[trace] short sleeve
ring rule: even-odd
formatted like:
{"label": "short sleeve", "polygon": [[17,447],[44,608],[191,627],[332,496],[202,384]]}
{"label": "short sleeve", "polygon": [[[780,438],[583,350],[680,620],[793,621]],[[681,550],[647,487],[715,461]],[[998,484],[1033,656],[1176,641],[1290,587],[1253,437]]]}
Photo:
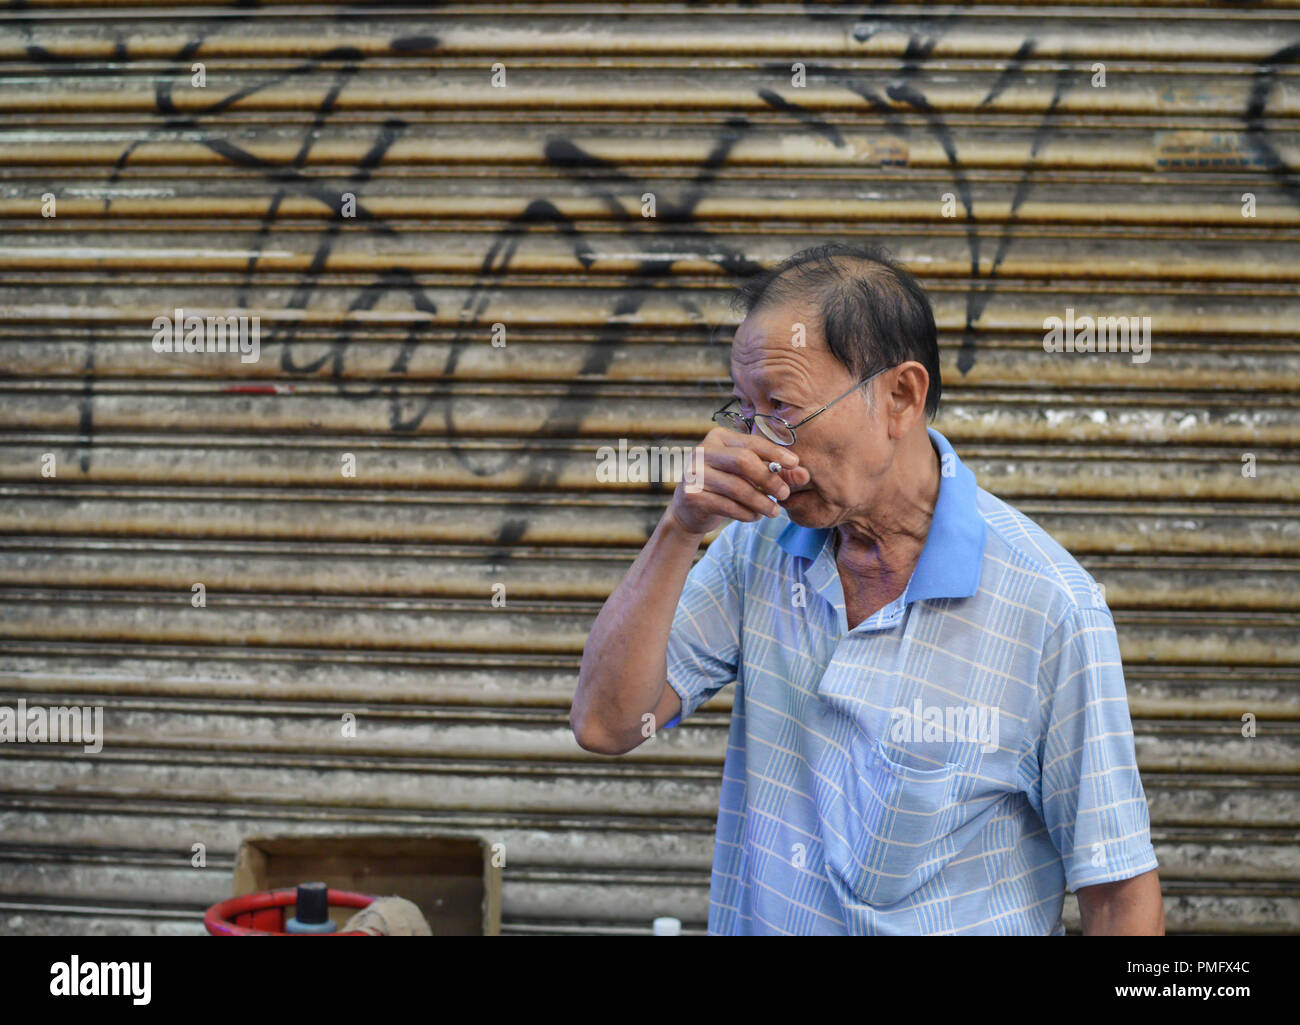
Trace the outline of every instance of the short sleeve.
{"label": "short sleeve", "polygon": [[662,728],[674,727],[735,678],[738,665],[742,595],[735,557],[735,544],[742,521],[732,521],[722,531],[688,573],[670,631],[666,654],[667,682],[681,697],[682,711]]}
{"label": "short sleeve", "polygon": [[1062,858],[1068,889],[1128,879],[1158,867],[1150,837],[1149,810],[1139,773],[1117,635],[1112,617],[1105,607],[1074,608],[1053,632],[1043,653],[1038,680],[1042,718],[1038,760],[1041,770],[1041,788],[1036,805]]}

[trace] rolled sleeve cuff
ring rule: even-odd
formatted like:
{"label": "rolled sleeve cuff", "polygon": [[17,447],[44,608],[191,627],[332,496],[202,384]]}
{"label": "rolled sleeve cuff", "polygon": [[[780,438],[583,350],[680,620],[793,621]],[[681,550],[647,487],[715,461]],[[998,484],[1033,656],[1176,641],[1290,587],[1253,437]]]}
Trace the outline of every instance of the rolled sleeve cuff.
{"label": "rolled sleeve cuff", "polygon": [[678,695],[681,702],[681,711],[660,728],[664,729],[670,729],[675,727],[687,716],[695,710],[696,703],[690,692],[677,682],[669,671],[667,682]]}
{"label": "rolled sleeve cuff", "polygon": [[1158,868],[1158,864],[1154,849],[1150,842],[1136,843],[1119,854],[1111,857],[1105,865],[1094,866],[1088,861],[1068,866],[1066,872],[1067,889],[1072,893],[1083,887],[1127,880]]}

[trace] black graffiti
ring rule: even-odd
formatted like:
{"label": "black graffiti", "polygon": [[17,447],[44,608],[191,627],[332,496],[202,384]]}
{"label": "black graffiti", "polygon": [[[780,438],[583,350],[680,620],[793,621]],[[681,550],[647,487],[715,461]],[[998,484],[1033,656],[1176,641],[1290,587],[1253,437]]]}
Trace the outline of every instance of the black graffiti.
{"label": "black graffiti", "polygon": [[[176,47],[172,72],[154,88],[154,125],[124,147],[111,173],[111,183],[128,174],[140,149],[183,132],[227,163],[258,176],[267,186],[267,204],[257,223],[236,295],[241,306],[252,303],[262,256],[283,223],[278,213],[288,198],[308,198],[329,211],[309,265],[299,275],[285,306],[304,311],[330,282],[329,259],[345,225],[338,194],[307,172],[313,147],[338,125],[338,99],[366,66],[366,55],[359,47],[339,46],[248,83],[199,107],[176,105],[173,81],[204,55],[205,29]],[[673,286],[681,228],[688,225],[723,276],[734,279],[761,269],[736,244],[696,223],[695,210],[722,174],[735,147],[755,132],[770,130],[743,116],[730,116],[715,129],[709,154],[679,188],[653,187],[650,178],[598,158],[561,132],[541,141],[544,158],[567,181],[603,203],[619,237],[631,240],[647,255],[617,283],[606,322],[584,353],[583,366],[546,408],[538,435],[561,438],[578,433],[597,400],[589,383],[604,376],[625,342],[625,324],[654,295],[664,295],[703,320],[688,294]],[[998,291],[1000,271],[1018,238],[1016,216],[1037,185],[1037,157],[1059,129],[1061,104],[1079,82],[1080,68],[1058,61],[1050,101],[1034,128],[1029,154],[1015,182],[1008,219],[993,233],[985,230],[955,127],[930,98],[928,73],[937,46],[967,15],[958,10],[909,24],[906,47],[895,69],[868,74],[847,71],[833,63],[807,63],[807,72],[862,99],[865,123],[904,139],[918,129],[936,140],[945,155],[953,192],[960,202],[969,269],[957,371],[967,375],[977,360],[981,318]],[[440,311],[411,268],[391,265],[356,287],[346,306],[347,314],[374,309],[394,295],[430,319],[411,323],[386,371],[366,383],[356,383],[349,371],[356,321],[349,316],[326,344],[303,339],[294,320],[272,325],[266,344],[281,343],[281,372],[293,376],[324,376],[345,399],[386,397],[388,431],[409,436],[437,416],[452,455],[469,473],[488,479],[517,457],[459,445],[458,400],[454,388],[413,394],[403,379]],[[482,318],[529,236],[539,232],[566,240],[576,264],[590,270],[597,250],[575,222],[546,196],[535,196],[493,236],[458,312],[438,381],[452,381],[469,346],[483,344]],[[270,160],[231,140],[221,120],[241,102],[276,86],[321,74],[328,76],[295,152],[288,160]],[[1300,188],[1269,134],[1266,120],[1280,70],[1300,59],[1300,42],[1281,47],[1259,63],[1243,122],[1248,144],[1288,198],[1300,203]],[[369,145],[345,178],[357,195],[353,228],[389,242],[400,237],[400,229],[372,211],[361,194],[410,125],[390,116],[375,126]],[[755,93],[789,127],[845,147],[848,143],[835,121],[768,87]],[[978,105],[984,110],[1026,76],[1026,67],[1039,51],[1036,37],[1024,37]],[[561,464],[543,451],[525,454],[524,492],[547,488],[557,481]],[[80,427],[87,466],[93,438],[93,338],[83,374]],[[441,44],[433,34],[411,34],[390,38],[387,50],[395,56],[436,56]],[[818,6],[805,12],[814,21],[849,19],[853,37],[864,42],[880,29],[871,18]],[[28,37],[28,58],[64,68],[75,63],[31,38],[34,17],[16,21]],[[626,209],[618,193],[655,191],[659,214],[649,219]],[[499,538],[504,545],[526,520],[523,505]],[[114,41],[117,61],[131,60],[125,39]],[[980,253],[988,240],[996,247],[985,272]],[[789,66],[774,62],[764,69],[773,76],[789,74]]]}

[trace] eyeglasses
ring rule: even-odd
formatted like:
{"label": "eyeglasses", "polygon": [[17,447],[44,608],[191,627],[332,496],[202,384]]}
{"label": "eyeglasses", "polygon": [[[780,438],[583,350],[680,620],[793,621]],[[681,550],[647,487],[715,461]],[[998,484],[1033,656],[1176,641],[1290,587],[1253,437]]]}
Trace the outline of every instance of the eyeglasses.
{"label": "eyeglasses", "polygon": [[886,367],[857,382],[849,389],[816,411],[795,424],[791,424],[782,418],[771,414],[757,414],[746,416],[729,408],[739,400],[734,399],[712,415],[713,422],[741,433],[751,434],[756,423],[763,434],[776,444],[788,447],[794,444],[796,439],[795,429],[802,426],[837,402],[891,367]]}

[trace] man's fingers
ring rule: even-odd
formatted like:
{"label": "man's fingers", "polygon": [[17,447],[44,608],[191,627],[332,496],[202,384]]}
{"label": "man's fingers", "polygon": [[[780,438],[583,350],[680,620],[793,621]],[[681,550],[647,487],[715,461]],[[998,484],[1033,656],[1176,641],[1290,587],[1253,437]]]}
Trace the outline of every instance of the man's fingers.
{"label": "man's fingers", "polygon": [[709,466],[746,481],[765,497],[769,493],[780,500],[788,496],[789,487],[782,474],[772,472],[765,461],[752,450],[745,448],[705,449],[705,463]]}
{"label": "man's fingers", "polygon": [[[781,514],[778,503],[790,495],[792,486],[787,475],[797,474],[798,457],[788,449],[760,436],[745,435],[719,428],[711,432],[695,451],[692,487],[687,488],[689,505],[712,516],[723,516],[752,522],[761,517],[773,517]],[[770,464],[780,464],[780,470],[773,471]]]}
{"label": "man's fingers", "polygon": [[[739,503],[725,496],[715,492],[708,496],[708,512],[747,522],[753,522],[761,518],[766,513],[761,513],[750,507]],[[763,501],[775,508],[765,497]]]}
{"label": "man's fingers", "polygon": [[796,467],[792,468],[786,468],[781,471],[779,475],[784,482],[793,489],[795,487],[802,487],[810,482],[811,476],[808,470],[802,467]]}
{"label": "man's fingers", "polygon": [[[707,464],[702,471],[702,491],[710,494],[724,496],[734,503],[749,509],[760,515],[771,515],[776,506],[759,487],[744,476],[733,473],[725,468]],[[712,463],[712,459],[706,459],[706,463]]]}
{"label": "man's fingers", "polygon": [[781,464],[784,469],[798,464],[798,456],[789,448],[778,445],[760,434],[747,435],[721,427],[717,432],[717,436],[723,445],[730,448],[748,449],[756,453],[765,463],[774,461]]}

